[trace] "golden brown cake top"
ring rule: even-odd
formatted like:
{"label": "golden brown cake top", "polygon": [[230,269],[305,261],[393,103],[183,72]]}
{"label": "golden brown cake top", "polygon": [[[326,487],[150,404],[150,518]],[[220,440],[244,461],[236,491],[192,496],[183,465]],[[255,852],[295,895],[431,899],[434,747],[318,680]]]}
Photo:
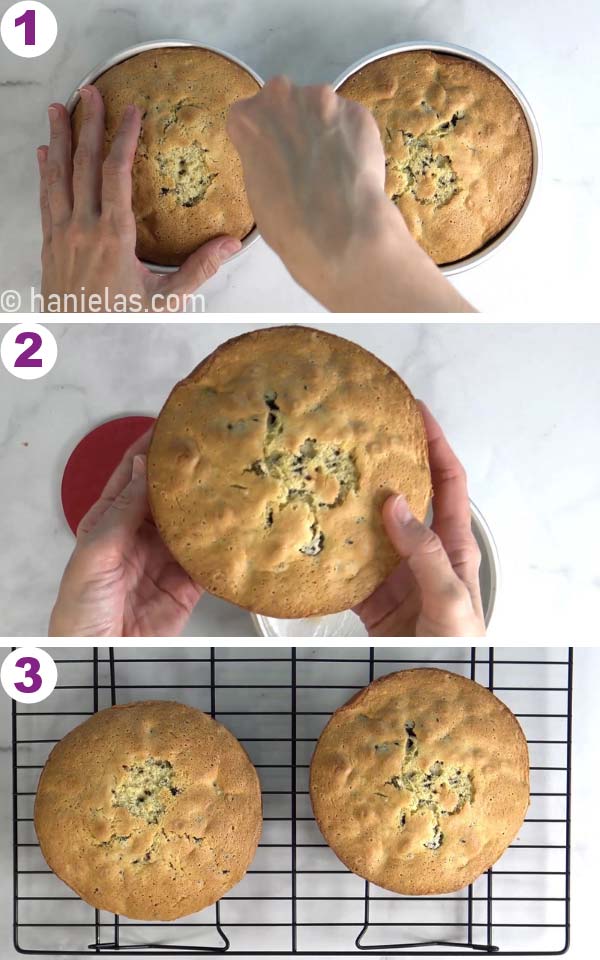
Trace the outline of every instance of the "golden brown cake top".
{"label": "golden brown cake top", "polygon": [[53,871],[84,900],[98,908],[140,920],[172,920],[200,910],[216,901],[242,878],[254,856],[262,824],[260,787],[256,771],[239,742],[226,728],[198,710],[175,702],[147,701],[100,711],[72,731],[54,748],[41,775],[35,803],[35,826],[43,855]]}
{"label": "golden brown cake top", "polygon": [[[133,166],[133,207],[137,223],[137,252],[142,259],[161,265],[177,265],[205,241],[224,233],[243,239],[252,229],[254,221],[246,195],[240,158],[226,133],[227,115],[232,104],[256,94],[260,86],[247,71],[226,57],[201,48],[173,47],[142,52],[110,68],[94,82],[104,99],[106,132],[105,153],[109,150],[127,104],[136,104],[142,112],[142,129]],[[82,107],[79,101],[72,118],[75,145],[79,136],[82,120]]]}
{"label": "golden brown cake top", "polygon": [[172,553],[194,580],[212,592],[258,613],[279,617],[301,617],[342,611],[365,599],[399,562],[381,523],[381,507],[390,493],[403,492],[417,517],[425,518],[431,491],[426,438],[421,413],[411,393],[393,370],[356,344],[321,331],[295,326],[259,330],[225,343],[173,390],[156,423],[148,457],[149,495],[155,522]]}
{"label": "golden brown cake top", "polygon": [[523,822],[529,801],[529,764],[527,743],[519,724],[507,707],[485,688],[454,673],[433,669],[415,669],[393,674],[372,683],[333,715],[320,738],[311,764],[310,791],[315,818],[328,844],[350,870],[384,888],[405,895],[430,895],[450,892],[466,887],[494,863],[514,839]]}
{"label": "golden brown cake top", "polygon": [[527,121],[519,102],[505,83],[487,68],[469,59],[426,51],[391,54],[364,66],[341,85],[340,94],[368,106],[378,123],[386,154],[386,192],[400,209],[413,236],[438,264],[448,264],[463,259],[482,248],[515,219],[529,194],[533,167],[533,150]]}

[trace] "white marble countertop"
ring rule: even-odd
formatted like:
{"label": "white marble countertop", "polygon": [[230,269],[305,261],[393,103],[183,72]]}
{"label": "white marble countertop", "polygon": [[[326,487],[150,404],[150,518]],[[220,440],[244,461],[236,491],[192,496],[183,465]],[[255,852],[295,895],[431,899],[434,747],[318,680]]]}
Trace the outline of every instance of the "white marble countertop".
{"label": "white marble countertop", "polygon": [[[600,595],[596,532],[600,527],[600,462],[597,457],[597,413],[600,408],[600,382],[596,371],[600,347],[600,325],[396,324],[355,324],[329,321],[324,327],[358,342],[385,359],[432,408],[468,470],[471,497],[489,523],[500,553],[501,583],[491,634],[502,639],[503,632],[539,644],[581,636],[597,623]],[[251,328],[248,324],[52,324],[58,343],[58,359],[51,373],[37,381],[19,381],[0,368],[0,459],[2,463],[0,530],[0,636],[44,636],[53,599],[73,541],[61,511],[59,493],[62,470],[71,451],[82,435],[105,420],[132,413],[156,415],[174,383],[224,340]],[[204,597],[198,606],[186,631],[189,636],[229,636],[252,635],[250,615],[216,598]]]}
{"label": "white marble countertop", "polygon": [[[591,799],[597,795],[597,733],[600,722],[600,700],[597,695],[600,653],[597,649],[577,648],[575,652],[574,675],[572,776],[572,840],[571,881],[572,946],[569,956],[576,960],[586,960],[590,955],[590,944],[595,936],[597,904],[597,865],[600,854],[600,832],[589,828],[594,816]],[[0,688],[0,939],[3,959],[19,955],[12,949],[12,837],[10,700]],[[118,650],[117,658],[174,658],[176,663],[160,664],[160,683],[189,685],[191,671],[200,669],[185,662],[206,655],[206,651],[172,648],[145,651],[139,648]],[[21,904],[22,923],[45,921],[61,924],[67,919],[89,924],[91,911],[82,905],[52,902],[48,904],[37,902],[40,914],[32,914],[32,904],[24,900]],[[84,930],[67,931],[59,928],[42,931],[26,927],[19,932],[22,946],[42,943],[49,949],[49,941],[41,939],[46,933],[52,944],[65,948],[74,944],[89,943],[93,933],[89,926]],[[55,659],[78,659],[87,663],[65,666],[59,664],[59,684],[90,684],[90,648],[70,650],[50,649]],[[21,737],[53,738],[61,736],[85,717],[48,717],[32,727],[32,721],[19,720]],[[45,703],[31,709],[51,712],[63,709],[90,710],[90,690],[56,691]],[[397,651],[386,650],[383,654],[386,658],[415,658],[425,662],[434,658],[464,658],[466,652],[457,647],[442,650],[405,648]],[[494,921],[539,922],[541,904],[528,905],[531,913],[523,914],[521,905],[497,902]],[[52,877],[21,877],[20,893],[47,894],[54,896],[64,895],[67,891],[57,879]],[[537,660],[564,660],[565,650],[513,650],[496,651],[496,659]],[[558,842],[560,825],[525,825],[517,843],[530,843],[534,834],[524,832],[534,830],[537,843]],[[117,683],[135,684],[153,682],[151,669],[117,664]],[[535,857],[540,869],[561,869],[564,855],[563,850],[546,850],[541,861],[542,852],[526,850],[518,856]],[[532,772],[532,790],[564,790],[564,774],[546,773],[547,780],[540,780],[540,772]],[[204,707],[200,691],[170,687],[159,692],[161,697],[178,699]],[[298,663],[316,656],[364,658],[367,651],[356,649],[346,651],[339,649],[324,651],[308,650],[299,655]],[[496,927],[495,937],[506,943],[526,943],[531,947],[533,930],[513,931]],[[47,748],[42,745],[37,747],[19,746],[19,764],[39,764],[44,762]],[[536,884],[529,892],[533,897],[546,895],[545,882],[556,896],[562,896],[561,878],[536,878]],[[511,673],[498,673],[498,683],[515,686],[523,681],[522,667],[501,667],[498,663],[495,671],[509,669]],[[537,721],[524,720],[527,736],[546,738],[557,735],[552,719],[543,721],[546,726],[536,725],[534,735],[526,726]],[[44,868],[38,850],[20,849],[20,867]],[[281,851],[264,849],[259,853],[261,869],[269,865],[282,870]],[[19,790],[33,791],[36,787],[38,770],[19,770]],[[248,878],[243,883],[246,897],[260,892],[270,895],[269,877],[255,877],[256,886],[248,887]],[[225,927],[235,943],[239,943],[240,931],[232,927],[227,929],[236,905],[225,901],[222,910]],[[561,934],[550,930],[539,931],[534,949],[559,942]],[[240,668],[231,674],[224,673],[232,667],[218,664],[219,683],[240,683]],[[532,755],[532,764],[564,762],[564,753],[547,753]],[[564,679],[564,674],[546,673],[560,668],[542,666],[533,684],[542,687],[552,676]],[[259,752],[263,745],[250,742],[248,746],[254,762],[274,762],[272,755]],[[559,811],[540,813],[547,798],[532,798],[533,805],[529,816],[563,816]],[[118,691],[118,703],[139,699],[139,691],[133,687]],[[20,841],[32,842],[35,838],[30,824],[23,822],[20,826]],[[345,682],[363,683],[364,666],[355,673],[353,666],[350,673],[344,672]],[[258,683],[272,683],[280,667],[276,663],[263,668],[268,671]],[[248,729],[236,727],[236,720],[230,716],[222,718],[238,736],[250,736]],[[169,942],[191,937],[192,933],[173,926]],[[261,656],[261,651],[246,648],[230,653],[231,657]],[[548,904],[545,922],[560,921],[555,904]],[[274,929],[269,931],[270,942],[285,943],[285,932]],[[261,905],[269,920],[277,919],[277,904]],[[319,674],[301,674],[303,682],[323,682],[322,666]],[[29,797],[20,797],[20,815],[28,816],[31,803]],[[513,886],[511,895],[523,896],[529,878],[519,876],[520,893]],[[517,692],[499,694],[515,711]],[[322,870],[324,866],[336,866],[335,862],[319,859],[320,851],[310,851]],[[264,789],[269,785],[268,777],[279,771],[260,769]],[[269,651],[269,656],[289,659],[289,651],[277,649]],[[323,877],[319,875],[317,891],[332,896],[331,888],[323,885]],[[273,840],[271,832],[278,824],[266,823],[264,841]],[[100,707],[108,706],[108,691],[102,690]],[[502,877],[497,877],[494,886],[496,895],[501,894]],[[300,942],[306,944],[310,932],[300,929]],[[551,712],[553,701],[545,699],[542,712]],[[107,683],[106,667],[100,667],[100,683]],[[342,702],[349,694],[341,689],[334,694]],[[338,700],[329,698],[326,709],[333,709]],[[312,842],[320,839],[316,831],[307,835]],[[277,760],[287,762],[287,756],[279,752]],[[145,941],[151,932],[143,929],[141,936]],[[222,709],[221,696],[217,694],[217,709]],[[106,941],[110,935],[110,927],[102,932]],[[505,856],[510,859],[518,852],[512,849]],[[353,889],[359,896],[362,892],[362,884]],[[302,830],[315,828],[308,824],[301,824]],[[285,912],[280,918],[287,922],[290,916]],[[288,676],[289,667],[283,667],[283,675]],[[253,915],[245,918],[255,922],[257,918]],[[128,940],[131,935],[124,931],[123,938]],[[318,727],[308,735],[317,736]],[[563,751],[562,747],[542,748]],[[228,656],[228,651],[221,651],[219,656]],[[298,771],[299,779],[305,775],[305,771]],[[164,950],[164,956],[177,956]],[[486,650],[477,655],[485,659]],[[465,668],[448,666],[461,672]],[[485,683],[485,677],[478,675],[478,679]],[[512,869],[519,868],[512,859]],[[274,798],[265,797],[269,805]],[[0,661],[6,651],[0,650]],[[457,930],[452,930],[455,936],[461,936]],[[309,760],[310,751],[302,759]],[[385,672],[382,665],[376,672]],[[261,697],[270,691],[260,691]],[[564,693],[552,695],[564,698]],[[20,706],[20,712],[30,709]],[[100,659],[107,658],[104,650]]]}
{"label": "white marble countertop", "polygon": [[[596,92],[600,84],[600,9],[595,0],[577,0],[576,5],[540,0],[392,0],[183,0],[176,4],[163,0],[87,0],[50,0],[60,26],[54,48],[39,59],[21,60],[0,46],[0,156],[2,207],[0,242],[0,289],[14,289],[24,295],[40,279],[35,146],[46,141],[46,106],[52,99],[65,100],[89,68],[121,49],[141,41],[169,36],[204,41],[229,50],[253,66],[265,77],[284,71],[300,82],[330,82],[359,57],[396,41],[416,39],[445,40],[475,49],[501,66],[525,92],[538,118],[544,146],[544,173],[537,200],[514,235],[492,259],[454,282],[482,310],[574,316],[596,301],[594,258],[597,235],[593,212],[600,206],[600,183],[596,159],[600,150],[600,129]],[[315,309],[312,300],[290,280],[279,261],[262,243],[205,286],[207,311],[301,311]]]}

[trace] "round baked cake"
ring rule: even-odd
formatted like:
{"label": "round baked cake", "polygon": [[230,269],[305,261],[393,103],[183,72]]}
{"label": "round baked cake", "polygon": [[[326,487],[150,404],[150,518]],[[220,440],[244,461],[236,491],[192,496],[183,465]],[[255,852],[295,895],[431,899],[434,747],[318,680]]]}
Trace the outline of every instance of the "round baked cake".
{"label": "round baked cake", "polygon": [[[178,265],[205,241],[225,233],[243,240],[254,224],[244,185],[241,161],[226,133],[227,115],[232,104],[256,94],[260,85],[245,69],[223,56],[198,47],[166,47],[140,53],[110,68],[95,81],[105,104],[105,153],[109,149],[127,105],[133,102],[142,112],[142,129],[133,166],[133,207],[137,224],[137,253],[141,259],[160,265]],[[82,120],[82,106],[79,100],[72,117],[74,146],[78,141]]]}
{"label": "round baked cake", "polygon": [[54,747],[40,777],[33,818],[42,853],[51,869],[86,902],[99,909],[139,920],[172,920],[194,913],[214,903],[242,879],[254,856],[261,833],[262,820],[260,787],[256,770],[238,741],[226,728],[198,710],[175,702],[151,701],[118,706],[98,712],[68,734]]}
{"label": "round baked cake", "polygon": [[484,687],[459,675],[436,669],[415,669],[393,674],[376,681],[335,712],[320,737],[311,763],[310,792],[315,819],[329,846],[351,871],[387,890],[406,895],[436,895],[463,889],[493,865],[514,839],[523,822],[529,803],[529,763],[527,741],[516,719],[506,706]]}
{"label": "round baked cake", "polygon": [[155,522],[168,548],[190,576],[207,590],[252,611],[274,617],[295,618],[327,614],[347,609],[366,598],[390,573],[399,560],[382,526],[381,511],[385,499],[394,492],[404,493],[415,515],[424,520],[431,495],[427,442],[420,410],[409,390],[393,370],[358,345],[331,334],[298,326],[258,330],[224,343],[172,391],[156,423],[148,455],[149,498]]}
{"label": "round baked cake", "polygon": [[487,68],[469,59],[424,50],[388,55],[361,68],[340,86],[338,93],[369,108],[378,123],[386,154],[386,192],[400,209],[413,236],[438,265],[449,264],[468,257],[499,235],[517,216],[529,194],[533,170],[533,150],[528,124],[519,102],[504,82]]}

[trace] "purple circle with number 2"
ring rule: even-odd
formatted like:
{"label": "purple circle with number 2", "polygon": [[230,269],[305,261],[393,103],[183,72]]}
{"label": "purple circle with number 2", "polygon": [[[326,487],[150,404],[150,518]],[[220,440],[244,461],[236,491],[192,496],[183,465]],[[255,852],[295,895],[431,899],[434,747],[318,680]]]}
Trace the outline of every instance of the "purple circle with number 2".
{"label": "purple circle with number 2", "polygon": [[6,369],[16,378],[28,380],[37,379],[44,376],[52,370],[57,359],[58,351],[56,339],[49,328],[37,323],[23,323],[12,326],[3,337],[0,347],[1,360]]}

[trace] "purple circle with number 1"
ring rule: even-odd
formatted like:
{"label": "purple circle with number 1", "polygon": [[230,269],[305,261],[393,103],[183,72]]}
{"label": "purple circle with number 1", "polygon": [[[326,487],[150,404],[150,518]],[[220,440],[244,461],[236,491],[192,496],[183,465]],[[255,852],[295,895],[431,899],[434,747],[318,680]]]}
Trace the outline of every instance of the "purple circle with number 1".
{"label": "purple circle with number 1", "polygon": [[46,651],[39,648],[20,648],[9,653],[2,664],[0,675],[2,686],[7,694],[14,700],[26,704],[33,704],[41,702],[53,692],[57,682],[57,667],[52,657]]}
{"label": "purple circle with number 1", "polygon": [[0,35],[5,46],[15,55],[26,58],[38,57],[48,52],[56,40],[58,28],[55,15],[47,5],[37,0],[20,0],[7,9],[3,15],[0,24]]}

